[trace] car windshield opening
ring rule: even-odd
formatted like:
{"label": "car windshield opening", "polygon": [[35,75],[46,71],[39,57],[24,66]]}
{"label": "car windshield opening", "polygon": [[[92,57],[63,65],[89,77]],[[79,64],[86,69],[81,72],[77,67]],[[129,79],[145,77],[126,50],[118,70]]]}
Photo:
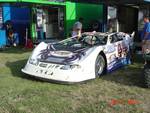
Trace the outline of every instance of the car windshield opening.
{"label": "car windshield opening", "polygon": [[107,38],[103,36],[98,36],[86,35],[82,35],[79,39],[78,37],[70,38],[66,39],[57,43],[53,44],[53,47],[56,49],[60,49],[58,50],[63,49],[67,49],[65,50],[72,49],[70,50],[75,49],[79,49],[89,47],[96,45],[102,45],[106,44],[107,40]]}

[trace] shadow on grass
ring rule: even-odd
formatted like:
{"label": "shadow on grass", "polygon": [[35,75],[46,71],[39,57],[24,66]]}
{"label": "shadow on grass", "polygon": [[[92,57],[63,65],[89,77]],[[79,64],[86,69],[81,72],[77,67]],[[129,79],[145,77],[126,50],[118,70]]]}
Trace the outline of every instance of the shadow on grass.
{"label": "shadow on grass", "polygon": [[26,74],[24,74],[21,70],[25,65],[27,61],[27,59],[23,59],[25,60],[21,60],[14,62],[7,62],[6,65],[9,69],[10,68],[12,75],[13,76],[21,78],[30,80],[35,81],[40,81],[38,80],[33,77],[29,76]]}
{"label": "shadow on grass", "polygon": [[116,70],[114,72],[108,73],[108,74],[101,77],[99,78],[109,81],[114,82],[125,85],[131,86],[135,86],[144,88],[146,87],[144,81],[145,81],[144,78],[143,70],[144,64],[143,66],[144,60],[142,55],[136,55],[132,58],[134,58],[133,62],[135,62],[131,65],[129,65]]}
{"label": "shadow on grass", "polygon": [[6,48],[2,50],[0,50],[0,53],[9,53],[7,54],[12,53],[19,54],[32,51],[34,49],[27,49],[23,47],[8,47],[10,48]]}
{"label": "shadow on grass", "polygon": [[146,87],[144,82],[144,78],[143,69],[138,67],[130,66],[128,67],[127,65],[126,67],[122,67],[122,68],[113,72],[111,72],[111,73],[101,77],[101,79],[117,83],[124,85],[131,86],[135,86],[139,87],[144,88]]}

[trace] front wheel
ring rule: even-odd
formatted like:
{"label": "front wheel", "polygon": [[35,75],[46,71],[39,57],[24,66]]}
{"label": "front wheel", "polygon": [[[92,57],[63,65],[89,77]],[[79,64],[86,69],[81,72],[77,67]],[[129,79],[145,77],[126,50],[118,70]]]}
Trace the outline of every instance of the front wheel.
{"label": "front wheel", "polygon": [[95,76],[98,77],[104,73],[106,65],[106,63],[103,55],[99,54],[101,55],[98,55],[96,60],[95,63]]}

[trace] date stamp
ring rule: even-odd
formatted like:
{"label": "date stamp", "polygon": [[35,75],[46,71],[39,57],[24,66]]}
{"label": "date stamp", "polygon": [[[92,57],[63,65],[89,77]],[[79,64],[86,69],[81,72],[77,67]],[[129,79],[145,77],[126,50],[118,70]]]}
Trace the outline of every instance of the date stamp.
{"label": "date stamp", "polygon": [[141,102],[135,99],[111,99],[111,101],[109,103],[110,106],[121,105],[136,105],[141,103]]}

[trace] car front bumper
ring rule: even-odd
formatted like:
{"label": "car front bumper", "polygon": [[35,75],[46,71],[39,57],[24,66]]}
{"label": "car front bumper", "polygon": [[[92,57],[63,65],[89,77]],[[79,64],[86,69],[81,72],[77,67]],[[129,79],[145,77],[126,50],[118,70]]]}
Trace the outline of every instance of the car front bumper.
{"label": "car front bumper", "polygon": [[48,63],[43,63],[43,66],[37,65],[38,66],[28,63],[27,63],[25,67],[22,70],[22,72],[31,76],[48,80],[51,80],[59,82],[59,81],[62,82],[73,83],[80,82],[92,79],[96,78],[95,77],[95,76],[89,73],[85,73],[88,72],[83,68],[81,67],[79,70],[78,68],[65,70],[61,69],[60,69],[63,65]]}

